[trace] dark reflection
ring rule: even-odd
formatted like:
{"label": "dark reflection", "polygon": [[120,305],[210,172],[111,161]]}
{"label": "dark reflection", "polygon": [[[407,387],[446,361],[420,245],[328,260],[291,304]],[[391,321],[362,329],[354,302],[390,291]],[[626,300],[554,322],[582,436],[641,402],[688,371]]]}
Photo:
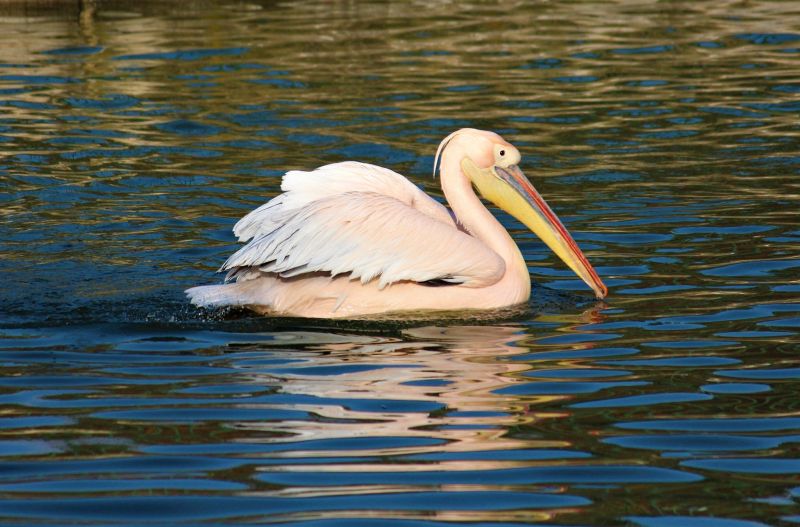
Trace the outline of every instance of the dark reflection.
{"label": "dark reflection", "polygon": [[[552,3],[398,3],[395,2],[13,2],[0,5],[0,308],[0,489],[3,518],[20,524],[57,521],[87,524],[196,521],[434,525],[457,523],[637,524],[749,522],[770,525],[796,520],[797,376],[798,281],[797,104],[798,9],[788,2]],[[499,216],[518,240],[535,282],[531,304],[502,312],[460,313],[351,321],[267,319],[240,311],[204,312],[187,305],[181,290],[208,280],[235,243],[229,229],[242,214],[277,193],[282,172],[353,158],[393,168],[441,198],[438,182],[430,178],[434,148],[445,135],[462,126],[496,129],[520,147],[526,172],[569,227],[612,291],[601,304],[538,241],[506,215]]]}

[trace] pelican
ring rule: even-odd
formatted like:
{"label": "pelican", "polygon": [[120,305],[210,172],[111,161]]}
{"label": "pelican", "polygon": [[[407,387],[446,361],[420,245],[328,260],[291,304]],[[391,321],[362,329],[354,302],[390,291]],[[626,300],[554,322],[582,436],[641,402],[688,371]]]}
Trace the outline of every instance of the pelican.
{"label": "pelican", "polygon": [[494,132],[463,128],[447,136],[438,147],[434,161],[434,176],[438,164],[442,189],[452,212],[398,173],[378,166],[349,161],[326,165],[309,172],[292,170],[282,177],[282,193],[241,218],[232,231],[244,245],[224,262],[219,271],[227,271],[225,284],[194,287],[185,291],[193,304],[200,306],[244,306],[263,314],[321,318],[349,318],[406,311],[492,309],[523,303],[530,298],[531,282],[525,259],[507,231],[482,203],[475,192],[517,218],[534,233],[602,299],[608,294],[605,286],[564,226],[519,168],[520,151]]}

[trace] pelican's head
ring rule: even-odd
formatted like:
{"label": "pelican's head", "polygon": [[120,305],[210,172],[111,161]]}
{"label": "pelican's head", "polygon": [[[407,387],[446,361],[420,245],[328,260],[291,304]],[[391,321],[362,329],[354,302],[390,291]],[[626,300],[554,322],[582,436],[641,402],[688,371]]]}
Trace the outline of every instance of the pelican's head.
{"label": "pelican's head", "polygon": [[496,133],[472,129],[461,129],[451,134],[441,142],[436,155],[434,170],[446,147],[461,157],[460,166],[463,173],[482,196],[515,217],[529,228],[552,250],[588,285],[592,288],[598,298],[604,298],[608,292],[606,287],[565,227],[526,177],[518,166],[521,156],[518,150]]}

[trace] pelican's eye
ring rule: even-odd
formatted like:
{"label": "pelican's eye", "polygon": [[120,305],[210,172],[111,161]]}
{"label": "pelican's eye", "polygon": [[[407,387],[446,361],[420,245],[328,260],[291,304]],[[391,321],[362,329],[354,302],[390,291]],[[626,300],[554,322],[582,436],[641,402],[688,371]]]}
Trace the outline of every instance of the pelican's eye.
{"label": "pelican's eye", "polygon": [[508,145],[495,144],[493,149],[494,165],[504,167],[519,162],[518,154],[514,148]]}

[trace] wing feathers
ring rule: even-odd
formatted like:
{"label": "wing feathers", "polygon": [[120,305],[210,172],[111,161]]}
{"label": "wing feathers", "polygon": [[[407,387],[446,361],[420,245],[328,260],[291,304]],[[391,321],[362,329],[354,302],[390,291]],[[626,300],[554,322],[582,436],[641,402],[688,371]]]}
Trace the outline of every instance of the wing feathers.
{"label": "wing feathers", "polygon": [[336,276],[345,274],[364,283],[377,279],[379,287],[403,280],[422,282],[440,279],[477,288],[499,281],[505,271],[504,261],[483,243],[459,229],[446,209],[400,175],[385,169],[360,163],[347,162],[322,167],[310,173],[294,171],[286,174],[282,185],[283,193],[245,216],[235,225],[234,232],[241,240],[251,240],[226,261],[221,270],[229,270],[229,277],[247,279],[249,273],[238,273],[238,269],[255,267],[264,272],[290,277],[306,273],[323,272]]}

